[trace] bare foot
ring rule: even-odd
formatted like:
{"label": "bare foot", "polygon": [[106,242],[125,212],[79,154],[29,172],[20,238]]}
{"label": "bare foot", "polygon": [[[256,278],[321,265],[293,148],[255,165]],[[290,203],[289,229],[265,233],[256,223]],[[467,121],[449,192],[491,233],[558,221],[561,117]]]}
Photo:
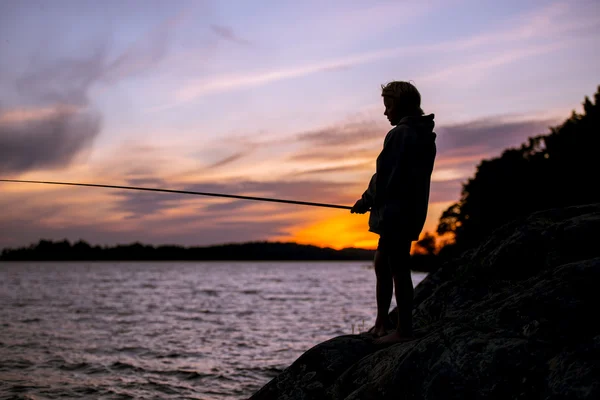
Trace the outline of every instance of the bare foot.
{"label": "bare foot", "polygon": [[380,320],[376,319],[375,325],[365,332],[361,333],[361,335],[365,336],[373,336],[376,338],[378,338],[386,335],[390,330],[395,329],[395,325],[387,318],[384,318],[381,323]]}
{"label": "bare foot", "polygon": [[372,337],[378,338],[387,334],[387,330],[384,326],[380,326],[376,325],[372,327],[367,331],[360,334],[366,336],[374,336]]}
{"label": "bare foot", "polygon": [[389,334],[379,338],[374,341],[375,344],[386,344],[384,345],[399,343],[414,340],[414,338],[411,334],[410,336],[402,335],[396,330],[393,331],[393,332]]}
{"label": "bare foot", "polygon": [[387,333],[385,326],[381,325],[382,326],[375,325],[371,333],[377,338],[379,338],[386,335]]}

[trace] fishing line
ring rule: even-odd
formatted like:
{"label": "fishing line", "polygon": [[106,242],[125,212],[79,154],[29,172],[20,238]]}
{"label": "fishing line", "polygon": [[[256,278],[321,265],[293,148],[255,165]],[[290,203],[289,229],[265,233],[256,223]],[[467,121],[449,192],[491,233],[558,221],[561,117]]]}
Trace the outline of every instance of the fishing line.
{"label": "fishing line", "polygon": [[202,192],[179,190],[154,188],[111,185],[84,183],[65,182],[45,181],[22,180],[8,179],[0,179],[0,182],[23,183],[60,185],[69,186],[80,186],[118,189],[144,191],[160,192],[182,194],[219,197],[259,201],[283,203],[310,206],[343,209],[349,210],[353,207],[348,206],[311,202],[291,200],[257,197],[236,195],[215,193]]}

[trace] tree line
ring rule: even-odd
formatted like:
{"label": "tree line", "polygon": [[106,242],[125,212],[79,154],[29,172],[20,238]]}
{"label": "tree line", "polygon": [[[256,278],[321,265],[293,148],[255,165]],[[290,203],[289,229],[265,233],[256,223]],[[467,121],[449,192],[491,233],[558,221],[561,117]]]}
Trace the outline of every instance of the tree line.
{"label": "tree line", "polygon": [[374,250],[355,248],[347,248],[338,250],[294,243],[270,242],[254,242],[201,247],[188,247],[173,245],[152,246],[139,243],[111,246],[92,246],[86,242],[81,240],[72,244],[68,240],[58,241],[41,240],[36,244],[26,247],[13,249],[9,248],[3,250],[0,256],[0,260],[7,261],[74,261],[79,260],[112,261],[116,260],[129,261],[178,261],[245,260],[327,260],[335,261],[352,260],[372,260],[374,256]]}
{"label": "tree line", "polygon": [[583,113],[579,114],[574,110],[569,118],[559,125],[551,128],[549,133],[531,137],[518,148],[507,149],[498,157],[481,161],[474,176],[463,184],[460,200],[453,204],[442,213],[437,229],[439,235],[451,234],[454,243],[444,247],[439,253],[455,253],[476,245],[496,229],[513,220],[527,216],[534,212],[547,209],[600,202],[600,192],[598,188],[598,159],[600,148],[600,85],[592,102],[586,95],[583,105]]}

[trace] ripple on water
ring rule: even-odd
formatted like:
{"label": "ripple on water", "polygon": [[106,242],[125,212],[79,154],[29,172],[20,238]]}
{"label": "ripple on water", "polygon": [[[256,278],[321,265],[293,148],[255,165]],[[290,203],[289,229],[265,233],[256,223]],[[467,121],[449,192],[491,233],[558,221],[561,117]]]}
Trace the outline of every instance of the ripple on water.
{"label": "ripple on water", "polygon": [[0,276],[0,398],[38,399],[125,399],[142,398],[175,399],[183,398],[224,400],[245,399],[282,371],[306,350],[334,335],[351,333],[352,327],[372,323],[374,315],[374,272],[366,269],[364,262],[332,263],[159,263],[2,263]]}

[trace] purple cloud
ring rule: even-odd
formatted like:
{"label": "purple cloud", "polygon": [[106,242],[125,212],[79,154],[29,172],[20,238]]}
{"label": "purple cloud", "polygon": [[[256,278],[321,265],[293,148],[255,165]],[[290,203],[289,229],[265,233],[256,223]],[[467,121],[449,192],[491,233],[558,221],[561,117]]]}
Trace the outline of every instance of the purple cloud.
{"label": "purple cloud", "polygon": [[244,45],[249,45],[250,43],[249,41],[242,38],[238,36],[233,32],[232,28],[225,26],[213,24],[210,27],[213,32],[220,37],[226,40],[236,43]]}
{"label": "purple cloud", "polygon": [[90,102],[90,92],[94,85],[114,83],[127,77],[141,72],[157,64],[166,54],[169,41],[169,28],[177,19],[169,18],[115,57],[109,58],[108,45],[92,46],[88,54],[73,58],[65,57],[56,59],[55,54],[48,49],[39,50],[31,55],[26,69],[13,79],[0,81],[5,92],[14,94],[17,106],[0,108],[0,173],[17,174],[36,169],[65,168],[79,155],[91,146],[102,128],[102,117]]}

